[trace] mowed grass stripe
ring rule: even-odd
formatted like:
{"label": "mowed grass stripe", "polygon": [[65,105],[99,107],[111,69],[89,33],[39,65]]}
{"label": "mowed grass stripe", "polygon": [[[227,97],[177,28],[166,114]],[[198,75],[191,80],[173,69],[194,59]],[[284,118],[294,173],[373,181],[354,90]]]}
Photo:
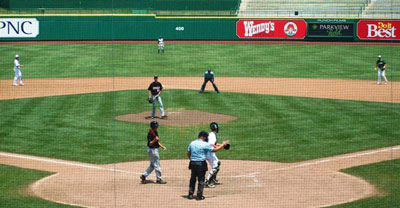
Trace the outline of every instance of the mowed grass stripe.
{"label": "mowed grass stripe", "polygon": [[[219,140],[230,139],[232,143],[232,150],[219,152],[220,158],[231,159],[294,162],[399,144],[400,133],[391,128],[400,124],[400,105],[385,103],[362,102],[334,100],[228,93],[217,94],[212,92],[201,94],[197,91],[183,90],[168,90],[161,95],[166,109],[175,109],[198,110],[237,116],[238,120],[221,124]],[[114,120],[115,115],[138,113],[151,110],[151,106],[146,101],[146,91],[140,90],[39,98],[1,101],[1,115],[0,122],[7,127],[0,129],[0,151],[12,152],[100,164],[147,159],[146,148],[146,136],[149,124],[128,123]],[[161,126],[159,131],[163,142],[170,150],[161,153],[163,159],[186,159],[186,147],[197,135],[200,130],[208,130],[208,124],[188,127]]]}
{"label": "mowed grass stripe", "polygon": [[217,76],[242,77],[289,77],[312,78],[327,78],[373,80],[377,78],[374,70],[377,54],[382,55],[388,64],[387,77],[391,80],[400,81],[400,73],[398,69],[400,65],[400,61],[397,57],[400,47],[396,45],[309,45],[297,44],[293,45],[283,44],[278,45],[268,44],[168,44],[168,39],[165,45],[166,53],[162,55],[157,54],[157,44],[74,44],[66,45],[62,44],[38,45],[15,44],[11,45],[0,45],[0,52],[2,56],[0,63],[0,79],[13,79],[13,62],[15,54],[20,54],[21,62],[26,67],[22,70],[25,78],[85,77],[138,76],[152,76],[156,73],[160,76],[201,76],[210,67],[214,70]]}

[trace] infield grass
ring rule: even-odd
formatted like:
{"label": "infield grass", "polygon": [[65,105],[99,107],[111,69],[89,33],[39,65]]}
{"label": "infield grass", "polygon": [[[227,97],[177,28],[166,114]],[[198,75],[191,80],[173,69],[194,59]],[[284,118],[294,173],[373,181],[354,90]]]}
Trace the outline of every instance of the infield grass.
{"label": "infield grass", "polygon": [[7,208],[35,208],[52,207],[56,208],[60,207],[73,207],[71,206],[63,205],[51,202],[31,196],[27,187],[32,183],[44,177],[51,175],[51,173],[40,171],[18,168],[4,165],[0,165],[0,188],[1,192],[0,199],[0,207]]}
{"label": "infield grass", "polygon": [[169,44],[167,39],[165,48],[166,53],[162,55],[157,54],[157,44],[58,44],[38,45],[16,44],[0,45],[0,53],[2,57],[0,61],[0,79],[13,79],[13,62],[15,54],[20,54],[21,64],[25,65],[22,71],[25,78],[88,77],[135,76],[152,76],[156,73],[160,76],[201,76],[210,66],[217,76],[242,77],[285,77],[318,78],[376,80],[376,74],[374,69],[378,53],[383,56],[388,65],[386,75],[389,80],[400,81],[400,61],[398,57],[400,46],[390,45],[383,46],[365,45],[308,45],[296,44],[292,45],[282,44]]}
{"label": "infield grass", "polygon": [[400,207],[400,159],[388,161],[364,166],[355,167],[341,171],[362,178],[368,181],[376,187],[379,191],[378,196],[368,198],[360,200],[350,203],[342,205],[334,206],[332,207],[339,208],[363,208],[368,207],[391,208],[395,208]]}
{"label": "infield grass", "polygon": [[[400,105],[385,103],[363,102],[321,99],[227,93],[218,94],[209,92],[199,95],[197,91],[183,90],[168,90],[163,93],[163,101],[166,109],[177,109],[196,110],[238,116],[237,120],[226,123],[221,123],[220,140],[231,139],[232,151],[223,151],[219,154],[221,158],[230,159],[293,162],[400,144],[400,132],[393,127],[400,126]],[[0,101],[1,108],[0,151],[12,152],[100,164],[136,160],[147,160],[146,145],[147,124],[132,123],[114,120],[115,115],[138,113],[151,110],[151,105],[145,103],[146,91],[128,91],[49,97]],[[186,147],[197,135],[200,130],[208,130],[208,124],[199,126],[183,127],[161,126],[159,132],[163,142],[170,150],[161,153],[163,159],[186,159]]]}

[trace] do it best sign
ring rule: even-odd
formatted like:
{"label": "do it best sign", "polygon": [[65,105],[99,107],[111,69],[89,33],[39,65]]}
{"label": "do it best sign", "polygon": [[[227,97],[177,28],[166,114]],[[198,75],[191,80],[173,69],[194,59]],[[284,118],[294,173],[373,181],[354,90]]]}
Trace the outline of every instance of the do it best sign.
{"label": "do it best sign", "polygon": [[360,39],[373,40],[400,40],[400,30],[399,32],[400,24],[400,20],[360,20],[357,25],[357,35]]}

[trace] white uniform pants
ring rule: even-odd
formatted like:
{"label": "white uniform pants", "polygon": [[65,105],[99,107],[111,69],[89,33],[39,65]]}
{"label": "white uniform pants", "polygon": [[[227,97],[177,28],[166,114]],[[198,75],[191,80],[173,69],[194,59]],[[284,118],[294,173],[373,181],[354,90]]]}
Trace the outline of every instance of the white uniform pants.
{"label": "white uniform pants", "polygon": [[378,69],[378,75],[377,73],[378,79],[377,77],[378,81],[378,84],[382,83],[381,82],[381,77],[383,77],[384,81],[387,82],[387,77],[386,79],[385,72],[387,70]]}
{"label": "white uniform pants", "polygon": [[20,69],[14,69],[14,75],[15,73],[14,77],[14,81],[13,84],[16,85],[17,85],[17,81],[19,80],[19,83],[22,84],[22,71],[21,73]]}
{"label": "white uniform pants", "polygon": [[155,95],[152,95],[153,103],[152,101],[153,106],[152,111],[152,117],[155,117],[156,109],[156,100],[158,103],[160,108],[161,116],[165,116],[165,114],[162,101],[161,97],[159,96],[156,97]]}
{"label": "white uniform pants", "polygon": [[211,168],[211,169],[207,176],[206,181],[211,181],[209,180],[213,177],[215,178],[219,170],[216,168],[218,168],[218,164],[219,160],[214,152],[211,152],[207,153],[207,161],[208,161]]}

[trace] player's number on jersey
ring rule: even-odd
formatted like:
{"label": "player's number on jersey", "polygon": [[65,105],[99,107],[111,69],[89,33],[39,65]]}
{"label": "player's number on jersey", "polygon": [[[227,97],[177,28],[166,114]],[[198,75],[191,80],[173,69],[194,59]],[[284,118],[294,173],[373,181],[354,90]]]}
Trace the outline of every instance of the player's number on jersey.
{"label": "player's number on jersey", "polygon": [[184,31],[184,27],[176,27],[176,31]]}

